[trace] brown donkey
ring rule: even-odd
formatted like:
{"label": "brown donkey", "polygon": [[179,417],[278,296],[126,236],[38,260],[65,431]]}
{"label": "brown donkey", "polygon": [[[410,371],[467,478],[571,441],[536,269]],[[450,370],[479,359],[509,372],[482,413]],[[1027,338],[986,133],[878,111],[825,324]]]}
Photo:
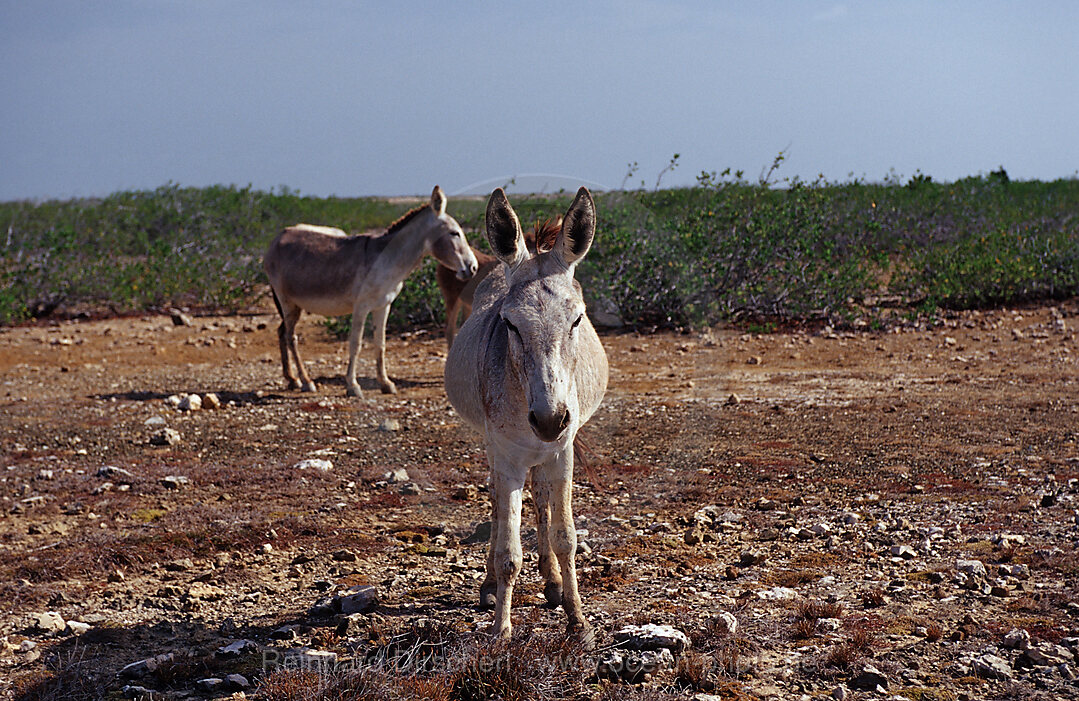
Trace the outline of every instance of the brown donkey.
{"label": "brown donkey", "polygon": [[[445,212],[447,199],[437,185],[432,192],[431,201],[408,212],[378,236],[348,236],[340,229],[302,224],[284,229],[272,242],[264,257],[264,265],[282,321],[278,331],[283,372],[289,388],[310,391],[317,390],[298,354],[295,326],[303,310],[331,317],[352,313],[348,366],[345,377],[348,396],[363,396],[356,378],[356,361],[368,312],[373,318],[378,382],[383,393],[395,393],[397,389],[386,373],[385,352],[385,328],[390,306],[402,288],[405,279],[429,253],[442,265],[449,267],[460,280],[467,280],[476,272],[477,262],[459,224]],[[300,377],[292,374],[289,361],[290,351]]]}
{"label": "brown donkey", "polygon": [[589,642],[592,631],[584,616],[575,571],[576,532],[571,503],[575,435],[597,409],[607,386],[608,368],[606,354],[589,319],[573,269],[591,247],[596,225],[595,205],[587,189],[580,188],[549,250],[529,250],[516,215],[501,188],[493,192],[486,211],[486,232],[493,251],[501,262],[476,289],[474,313],[466,320],[450,350],[445,367],[445,383],[448,399],[466,423],[484,435],[491,475],[492,529],[485,580],[480,589],[481,604],[495,606],[492,632],[499,637],[510,636],[512,591],[524,561],[520,537],[523,487],[530,478],[536,510],[539,565],[545,583],[545,596],[551,605],[562,604],[568,620],[568,630]]}
{"label": "brown donkey", "polygon": [[[436,279],[444,300],[446,318],[444,333],[448,347],[452,347],[454,337],[458,328],[458,319],[463,311],[464,321],[470,316],[473,304],[475,291],[478,286],[499,261],[494,257],[472,247],[472,251],[478,263],[477,272],[469,279],[461,280],[453,270],[440,263],[436,269]],[[550,249],[561,227],[562,217],[536,224],[536,231],[525,233],[526,246],[534,254],[538,239],[541,246]]]}

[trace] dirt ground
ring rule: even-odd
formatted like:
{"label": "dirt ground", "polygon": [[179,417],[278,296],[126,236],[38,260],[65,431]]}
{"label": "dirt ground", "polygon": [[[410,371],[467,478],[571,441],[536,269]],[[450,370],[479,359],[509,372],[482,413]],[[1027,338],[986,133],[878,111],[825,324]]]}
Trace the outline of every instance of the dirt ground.
{"label": "dirt ground", "polygon": [[[578,557],[582,597],[602,647],[626,623],[675,625],[693,640],[676,664],[614,694],[603,681],[585,685],[594,698],[690,698],[702,692],[737,698],[903,697],[912,699],[1079,698],[1079,514],[1079,299],[1051,306],[958,313],[933,326],[918,322],[881,332],[835,332],[829,328],[755,335],[731,327],[693,334],[604,334],[612,374],[607,398],[586,429],[588,467],[577,471],[574,504],[582,547]],[[0,697],[196,698],[235,695],[243,684],[199,682],[239,672],[251,686],[239,694],[270,697],[263,666],[216,656],[216,649],[243,638],[278,649],[306,646],[348,658],[376,627],[430,618],[480,628],[492,615],[476,606],[486,544],[476,528],[488,519],[485,457],[480,437],[462,426],[442,392],[445,341],[425,331],[390,338],[387,357],[398,395],[379,395],[368,350],[359,369],[365,398],[346,398],[342,378],[348,350],[308,316],[301,323],[301,350],[320,388],[316,395],[283,390],[273,316],[199,317],[178,326],[166,315],[0,328],[0,684]],[[365,633],[350,633],[310,612],[323,595],[359,583],[376,586],[381,604],[363,618]],[[539,629],[561,631],[563,614],[543,607],[532,531],[526,524],[526,563],[513,616]],[[221,407],[182,411],[170,397],[216,393]],[[170,652],[175,660],[156,670],[119,672],[128,664]],[[174,445],[154,444],[166,427],[179,433]],[[716,622],[733,613],[736,631]]]}

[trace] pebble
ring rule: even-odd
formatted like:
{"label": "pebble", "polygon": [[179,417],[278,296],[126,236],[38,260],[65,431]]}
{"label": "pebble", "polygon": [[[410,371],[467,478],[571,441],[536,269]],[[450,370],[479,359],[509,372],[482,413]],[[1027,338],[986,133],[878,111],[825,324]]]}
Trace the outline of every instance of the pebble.
{"label": "pebble", "polygon": [[908,545],[894,545],[890,547],[890,555],[907,560],[914,559],[917,555],[916,551]]}
{"label": "pebble", "polygon": [[202,409],[202,400],[200,396],[196,394],[189,394],[184,396],[183,396],[177,406],[180,411],[197,411]]}
{"label": "pebble", "polygon": [[379,595],[377,589],[370,585],[357,585],[336,596],[331,603],[333,610],[343,615],[358,613],[364,613],[374,610],[379,604]]}
{"label": "pebble", "polygon": [[211,410],[215,410],[221,408],[221,402],[219,396],[215,393],[208,393],[202,396],[202,405],[204,409]]}
{"label": "pebble", "polygon": [[215,655],[219,658],[234,658],[242,655],[259,651],[260,647],[258,643],[252,640],[246,639],[241,639],[233,642],[225,646],[220,647],[215,651]]}
{"label": "pebble", "polygon": [[657,650],[612,650],[606,653],[600,660],[597,666],[597,674],[600,678],[620,680],[632,683],[638,683],[646,681],[656,672],[674,666],[674,657],[669,649],[661,648]]}
{"label": "pebble", "polygon": [[401,430],[401,423],[396,419],[388,418],[383,420],[382,420],[378,426],[377,430],[381,432],[396,432]]}
{"label": "pebble", "polygon": [[717,633],[729,637],[733,637],[737,634],[738,626],[737,619],[734,614],[725,611],[720,613],[712,619],[714,623],[714,628]]}
{"label": "pebble", "polygon": [[59,613],[52,611],[48,612],[33,614],[31,628],[36,632],[44,634],[48,636],[54,636],[63,633],[67,627],[67,623]]}
{"label": "pebble", "polygon": [[652,650],[667,649],[675,654],[679,654],[691,645],[687,636],[681,631],[669,625],[643,624],[625,626],[614,632],[614,640],[616,645],[635,650]]}
{"label": "pebble", "polygon": [[410,476],[405,468],[397,468],[399,469],[391,470],[383,474],[383,480],[384,480],[390,483],[404,483],[410,481]]}
{"label": "pebble", "polygon": [[153,672],[161,665],[172,661],[175,656],[171,653],[164,654],[148,658],[131,663],[122,668],[119,673],[121,677],[130,679],[141,678]]}
{"label": "pebble", "polygon": [[169,475],[158,480],[160,484],[167,489],[178,490],[190,485],[191,481],[189,477],[178,475]]}
{"label": "pebble", "polygon": [[971,662],[971,669],[977,676],[990,679],[1012,679],[1013,673],[1011,668],[1007,661],[993,654],[987,653],[975,658]]}
{"label": "pebble", "polygon": [[152,434],[149,439],[150,444],[160,446],[171,446],[178,445],[182,440],[181,434],[174,429],[166,428],[158,431]]}
{"label": "pebble", "polygon": [[875,667],[871,665],[866,665],[860,673],[849,681],[849,685],[852,689],[867,690],[887,690],[889,682],[887,676]]}
{"label": "pebble", "polygon": [[309,469],[325,473],[330,471],[334,468],[332,462],[328,460],[319,458],[309,458],[296,463],[293,467],[298,470],[307,470]]}
{"label": "pebble", "polygon": [[959,559],[956,563],[956,569],[960,572],[970,576],[981,577],[985,577],[987,573],[984,565],[981,561],[975,560],[969,560]]}

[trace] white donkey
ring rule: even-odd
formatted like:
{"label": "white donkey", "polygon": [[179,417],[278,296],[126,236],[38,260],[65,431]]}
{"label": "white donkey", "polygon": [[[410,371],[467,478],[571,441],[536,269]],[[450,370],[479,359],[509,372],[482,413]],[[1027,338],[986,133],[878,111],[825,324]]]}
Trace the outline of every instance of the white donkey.
{"label": "white donkey", "polygon": [[[377,356],[377,380],[383,393],[396,393],[396,387],[387,375],[385,360],[385,331],[390,305],[402,289],[405,278],[430,254],[441,264],[454,270],[460,279],[468,279],[477,270],[477,262],[457,221],[445,212],[447,200],[440,187],[435,186],[430,202],[407,212],[379,236],[348,236],[340,229],[302,224],[284,229],[272,242],[264,257],[264,265],[282,321],[278,331],[283,372],[289,388],[315,392],[316,388],[298,354],[295,326],[303,311],[329,316],[352,314],[348,366],[345,378],[348,396],[363,396],[356,378],[356,362],[367,314],[373,311],[374,339]],[[291,372],[288,355],[290,350],[302,382]]]}
{"label": "white donkey", "polygon": [[580,188],[549,250],[528,251],[519,221],[501,188],[493,191],[486,209],[486,233],[493,252],[504,263],[491,272],[476,291],[474,311],[460,330],[450,350],[445,369],[445,385],[450,402],[468,424],[484,434],[491,473],[493,517],[485,580],[480,589],[481,605],[496,607],[492,632],[499,637],[510,636],[512,590],[523,563],[520,538],[522,491],[530,478],[536,510],[540,572],[545,581],[545,597],[552,607],[561,603],[568,618],[568,631],[587,642],[593,637],[582,610],[575,569],[576,533],[571,504],[575,434],[597,409],[608,383],[607,357],[589,318],[573,270],[592,244],[596,221],[595,204],[586,188]]}

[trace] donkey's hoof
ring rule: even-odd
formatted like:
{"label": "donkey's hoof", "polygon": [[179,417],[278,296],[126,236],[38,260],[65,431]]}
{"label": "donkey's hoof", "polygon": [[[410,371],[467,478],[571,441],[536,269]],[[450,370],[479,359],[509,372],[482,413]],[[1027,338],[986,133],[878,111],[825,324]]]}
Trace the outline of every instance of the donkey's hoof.
{"label": "donkey's hoof", "polygon": [[286,386],[287,390],[298,390],[301,388],[301,384],[298,379],[293,378],[287,380],[287,384]]}
{"label": "donkey's hoof", "polygon": [[394,383],[390,382],[380,386],[381,392],[384,394],[397,394],[397,389]]}
{"label": "donkey's hoof", "polygon": [[562,584],[555,582],[547,582],[544,587],[544,594],[548,607],[555,608],[562,604]]}
{"label": "donkey's hoof", "polygon": [[299,388],[303,392],[310,392],[312,393],[317,392],[317,385],[313,382],[306,382]]}
{"label": "donkey's hoof", "polygon": [[346,391],[347,396],[354,397],[362,398],[363,394],[361,388],[357,385],[353,386],[349,386]]}
{"label": "donkey's hoof", "polygon": [[596,637],[593,627],[586,622],[582,624],[570,623],[567,627],[567,636],[571,639],[585,651],[591,651],[595,649],[596,645]]}
{"label": "donkey's hoof", "polygon": [[497,584],[493,583],[489,585],[481,585],[479,601],[481,608],[486,609],[494,608],[496,603]]}

